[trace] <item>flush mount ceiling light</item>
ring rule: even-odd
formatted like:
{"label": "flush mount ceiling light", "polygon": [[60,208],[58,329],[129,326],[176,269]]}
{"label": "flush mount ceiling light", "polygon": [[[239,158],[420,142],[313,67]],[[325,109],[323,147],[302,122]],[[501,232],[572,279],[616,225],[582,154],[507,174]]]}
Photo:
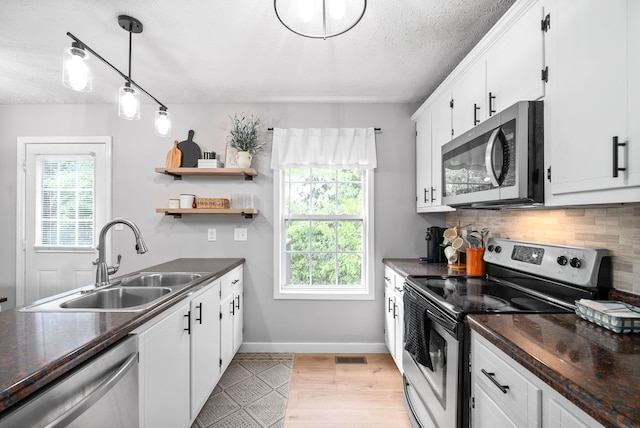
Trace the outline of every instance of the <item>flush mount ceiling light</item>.
{"label": "flush mount ceiling light", "polygon": [[143,24],[138,20],[126,15],[119,15],[118,20],[119,26],[129,33],[129,66],[127,76],[79,39],[68,31],[67,35],[74,40],[71,47],[64,50],[63,67],[63,85],[80,92],[88,92],[92,90],[92,73],[88,63],[93,55],[107,65],[125,79],[124,86],[119,88],[118,107],[118,113],[120,117],[130,120],[138,120],[140,116],[140,92],[144,93],[156,102],[159,106],[155,120],[155,134],[163,137],[170,136],[171,126],[170,116],[165,105],[134,81],[131,77],[132,34],[143,32]]}
{"label": "flush mount ceiling light", "polygon": [[364,16],[367,5],[367,0],[274,0],[274,10],[279,21],[289,30],[301,36],[316,39],[326,39],[343,34],[355,27]]}

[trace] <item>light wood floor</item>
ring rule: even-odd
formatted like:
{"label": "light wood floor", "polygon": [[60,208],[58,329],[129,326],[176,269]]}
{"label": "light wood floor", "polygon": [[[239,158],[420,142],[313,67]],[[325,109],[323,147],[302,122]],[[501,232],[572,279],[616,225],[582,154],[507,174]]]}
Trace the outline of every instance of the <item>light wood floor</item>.
{"label": "light wood floor", "polygon": [[285,428],[305,428],[326,427],[337,428],[344,427],[355,428],[359,427],[412,428],[402,401],[403,388],[402,377],[389,354],[357,354],[366,356],[367,364],[335,364],[335,355],[354,356],[356,354],[295,354],[291,383],[285,419]]}

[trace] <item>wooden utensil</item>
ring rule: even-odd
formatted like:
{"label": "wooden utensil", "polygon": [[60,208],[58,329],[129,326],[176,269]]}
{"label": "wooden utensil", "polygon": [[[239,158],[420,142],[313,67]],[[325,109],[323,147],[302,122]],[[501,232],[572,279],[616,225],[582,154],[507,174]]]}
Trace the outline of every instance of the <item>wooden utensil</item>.
{"label": "wooden utensil", "polygon": [[178,147],[179,142],[176,139],[174,142],[174,147],[168,152],[166,160],[166,168],[179,168],[181,165],[182,155],[182,151]]}

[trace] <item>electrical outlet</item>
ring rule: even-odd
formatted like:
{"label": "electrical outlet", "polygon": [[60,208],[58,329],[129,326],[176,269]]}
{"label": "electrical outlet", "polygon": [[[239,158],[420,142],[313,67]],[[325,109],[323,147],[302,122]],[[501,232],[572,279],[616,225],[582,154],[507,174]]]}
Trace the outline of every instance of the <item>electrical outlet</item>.
{"label": "electrical outlet", "polygon": [[208,241],[216,241],[217,236],[216,235],[216,229],[214,228],[209,228],[208,231]]}
{"label": "electrical outlet", "polygon": [[247,229],[245,228],[238,228],[234,229],[234,241],[247,241]]}

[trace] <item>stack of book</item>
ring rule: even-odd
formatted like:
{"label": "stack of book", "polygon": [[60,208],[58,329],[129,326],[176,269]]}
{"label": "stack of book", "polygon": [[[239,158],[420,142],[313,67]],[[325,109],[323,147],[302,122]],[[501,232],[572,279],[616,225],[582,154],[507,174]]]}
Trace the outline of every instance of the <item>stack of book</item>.
{"label": "stack of book", "polygon": [[198,168],[222,168],[223,166],[221,162],[217,159],[198,159]]}

